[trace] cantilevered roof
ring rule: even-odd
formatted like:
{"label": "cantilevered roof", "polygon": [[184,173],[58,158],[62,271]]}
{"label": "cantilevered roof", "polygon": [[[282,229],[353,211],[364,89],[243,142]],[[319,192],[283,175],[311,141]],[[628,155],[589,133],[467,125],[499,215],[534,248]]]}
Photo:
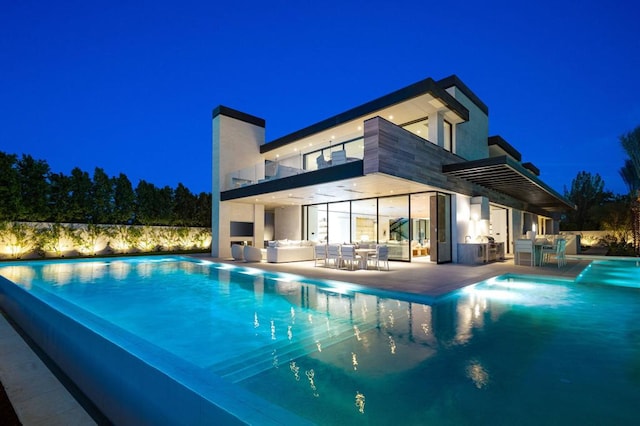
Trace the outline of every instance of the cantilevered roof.
{"label": "cantilevered roof", "polygon": [[499,135],[495,135],[488,138],[488,145],[490,149],[495,146],[501,151],[509,155],[518,161],[521,161],[521,155],[519,151],[518,151],[511,145]]}
{"label": "cantilevered roof", "polygon": [[568,201],[516,161],[507,155],[478,160],[444,165],[442,169],[444,174],[457,177],[492,190],[500,192],[549,212],[560,212],[575,209],[575,206]]}
{"label": "cantilevered roof", "polygon": [[460,122],[469,121],[469,110],[442,87],[441,82],[436,83],[431,77],[423,80],[359,106],[292,133],[269,142],[260,146],[260,152],[264,154],[310,136],[355,120],[364,118],[390,107],[397,105],[422,96],[429,95],[430,99],[437,100],[437,106],[444,106],[456,116]]}

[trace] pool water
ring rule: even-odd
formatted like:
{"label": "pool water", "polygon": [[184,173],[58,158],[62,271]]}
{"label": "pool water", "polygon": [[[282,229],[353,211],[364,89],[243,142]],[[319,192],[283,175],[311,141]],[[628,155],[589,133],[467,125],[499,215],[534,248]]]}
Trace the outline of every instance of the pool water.
{"label": "pool water", "polygon": [[[177,257],[19,263],[0,265],[0,273],[61,310],[70,303],[77,308],[70,313],[83,323],[83,311],[105,319],[110,327],[99,331],[117,340],[119,334],[110,330],[125,330],[201,369],[203,375],[211,374],[317,424],[423,425],[508,424],[637,424],[640,395],[640,292],[637,288],[639,269],[634,262],[594,262],[575,282],[518,276],[499,277],[461,290],[437,301],[410,295],[379,293],[344,283],[313,282],[302,277],[271,273]],[[155,356],[142,350],[141,358]],[[190,377],[178,378],[188,385]]]}

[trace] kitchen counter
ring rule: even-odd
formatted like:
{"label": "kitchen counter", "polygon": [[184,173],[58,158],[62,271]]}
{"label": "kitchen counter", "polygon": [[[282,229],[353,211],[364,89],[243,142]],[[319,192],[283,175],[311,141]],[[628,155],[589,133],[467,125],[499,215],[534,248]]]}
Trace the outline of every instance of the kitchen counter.
{"label": "kitchen counter", "polygon": [[500,242],[501,243],[458,243],[458,263],[467,264],[482,264],[504,259],[504,243]]}

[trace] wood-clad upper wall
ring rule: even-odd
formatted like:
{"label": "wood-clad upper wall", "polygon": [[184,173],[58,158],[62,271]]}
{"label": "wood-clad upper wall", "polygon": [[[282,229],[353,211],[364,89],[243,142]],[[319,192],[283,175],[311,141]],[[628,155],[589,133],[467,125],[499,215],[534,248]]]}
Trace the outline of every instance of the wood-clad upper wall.
{"label": "wood-clad upper wall", "polygon": [[[536,212],[540,209],[501,193],[456,177],[445,175],[442,171],[442,165],[463,162],[462,158],[436,145],[431,143],[396,125],[380,117],[375,117],[364,122],[364,147],[363,170],[364,174],[381,173],[432,186],[445,191],[449,191],[469,196],[486,196],[493,202],[520,210]],[[539,214],[547,214],[540,210]]]}

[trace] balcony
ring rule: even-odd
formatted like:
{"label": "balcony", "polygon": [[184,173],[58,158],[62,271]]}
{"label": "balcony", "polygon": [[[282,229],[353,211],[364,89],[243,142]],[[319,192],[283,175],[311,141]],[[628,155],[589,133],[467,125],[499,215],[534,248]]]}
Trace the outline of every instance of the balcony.
{"label": "balcony", "polygon": [[354,140],[334,145],[307,153],[303,153],[276,161],[263,160],[253,165],[227,174],[222,187],[223,192],[257,184],[281,179],[327,168],[330,168],[351,162],[362,160],[364,156],[364,148],[363,137]]}

